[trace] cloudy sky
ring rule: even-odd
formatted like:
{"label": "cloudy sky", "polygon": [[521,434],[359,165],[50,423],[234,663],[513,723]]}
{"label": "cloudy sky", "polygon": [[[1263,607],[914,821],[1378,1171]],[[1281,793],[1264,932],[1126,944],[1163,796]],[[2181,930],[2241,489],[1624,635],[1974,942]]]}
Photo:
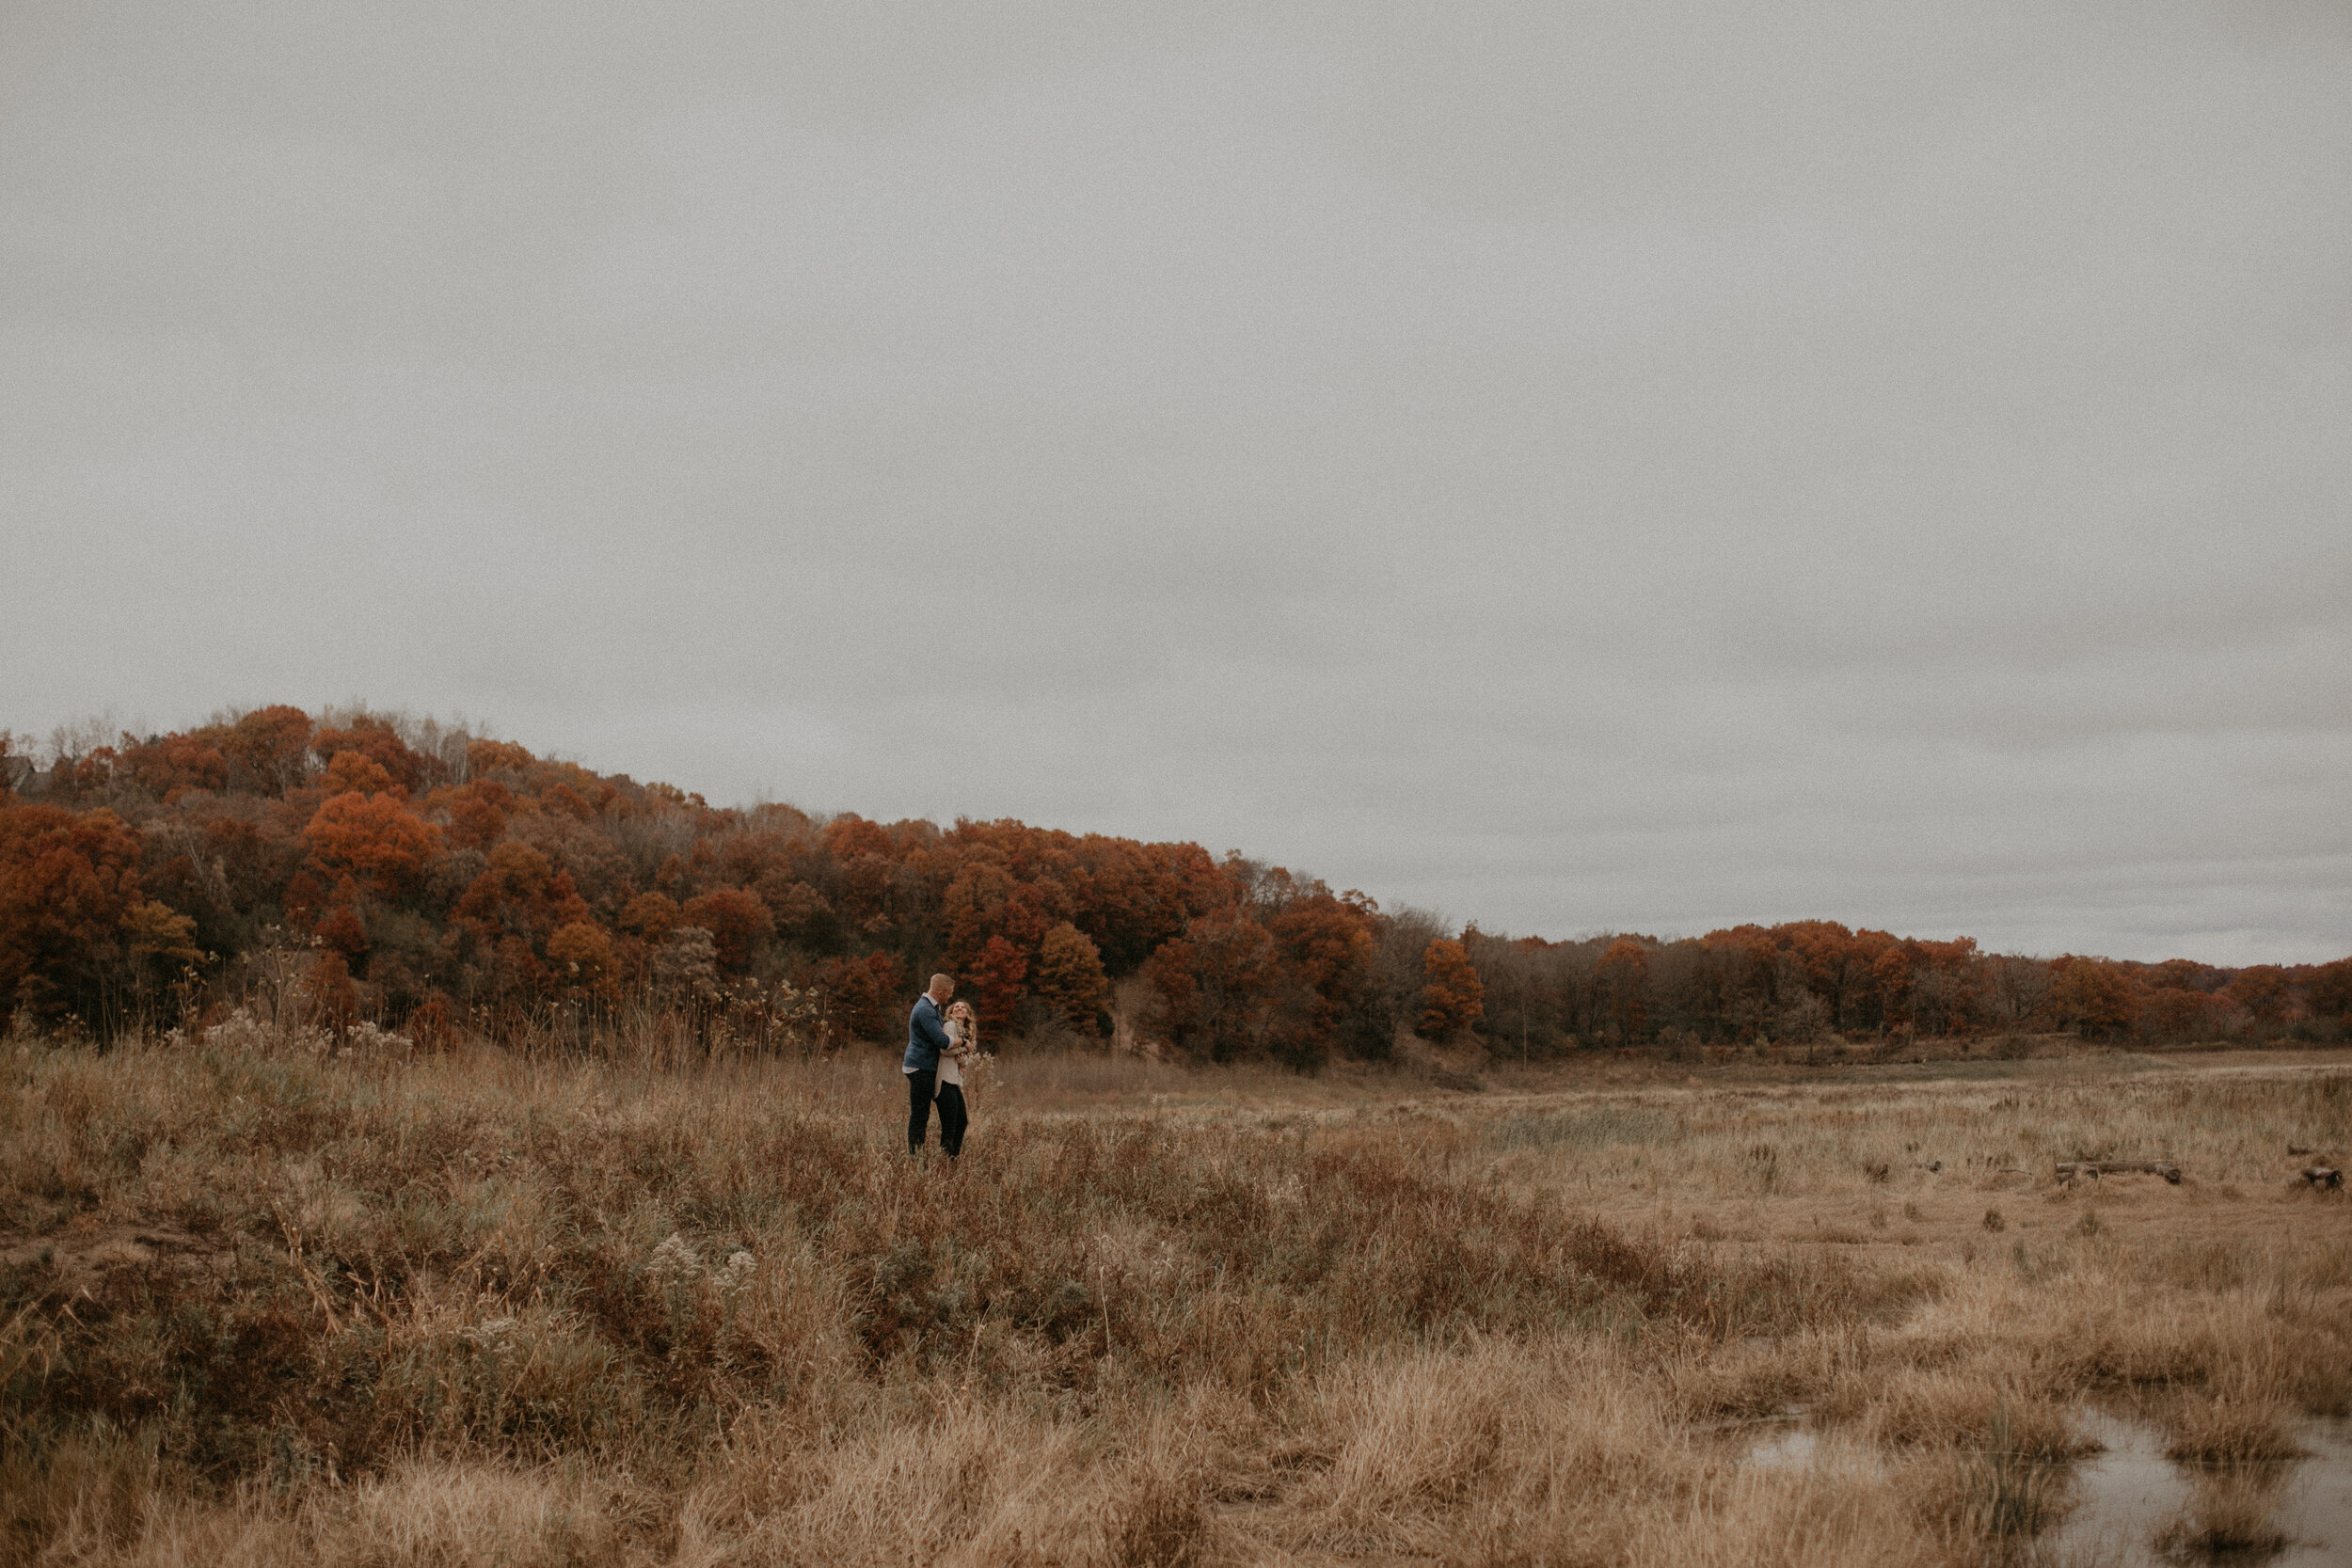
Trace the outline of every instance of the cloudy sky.
{"label": "cloudy sky", "polygon": [[2296,961],[2352,952],[2352,8],[2339,0],[1315,4],[197,5],[15,0],[0,25],[0,723],[32,733],[93,712],[160,729],[234,705],[349,701],[477,720],[536,749],[733,800],[1200,839],[1513,932],[1654,931],[1820,916],[2026,951]]}

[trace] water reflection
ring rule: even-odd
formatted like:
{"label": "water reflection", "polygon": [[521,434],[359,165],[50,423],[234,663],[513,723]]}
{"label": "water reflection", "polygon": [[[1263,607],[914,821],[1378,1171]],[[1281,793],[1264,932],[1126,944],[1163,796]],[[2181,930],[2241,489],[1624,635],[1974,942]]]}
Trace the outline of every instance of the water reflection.
{"label": "water reflection", "polygon": [[[2296,1431],[2306,1457],[2282,1463],[2217,1466],[2175,1463],[2166,1457],[2167,1439],[2157,1427],[2086,1406],[2074,1412],[2078,1431],[2104,1448],[2072,1465],[2066,1491],[2071,1503],[2060,1524],[2037,1544],[2036,1560],[2089,1568],[2177,1568],[2185,1563],[2258,1564],[2267,1568],[2344,1568],[2352,1563],[2352,1420],[2308,1422]],[[1817,1432],[1808,1425],[1791,1423],[1759,1435],[1747,1451],[1747,1463],[1773,1468],[1809,1466],[1828,1457]]]}
{"label": "water reflection", "polygon": [[1747,1454],[1748,1463],[1770,1468],[1802,1468],[1813,1463],[1819,1452],[1820,1441],[1818,1434],[1807,1427],[1790,1426],[1756,1442]]}
{"label": "water reflection", "polygon": [[2265,1564],[2265,1568],[2340,1568],[2352,1561],[2352,1424],[2342,1420],[2307,1423],[2296,1434],[2308,1456],[2300,1461],[2233,1466],[2182,1465],[2165,1458],[2166,1438],[2154,1426],[2087,1408],[2076,1413],[2080,1428],[2106,1447],[2074,1466],[2074,1507],[2045,1544],[2058,1562],[2080,1561],[2139,1568],[2203,1561]]}

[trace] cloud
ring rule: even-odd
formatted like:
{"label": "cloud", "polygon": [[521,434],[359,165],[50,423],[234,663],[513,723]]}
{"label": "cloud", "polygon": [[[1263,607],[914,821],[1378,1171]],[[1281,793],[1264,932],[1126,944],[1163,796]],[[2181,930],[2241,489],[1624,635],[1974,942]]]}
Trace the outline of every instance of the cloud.
{"label": "cloud", "polygon": [[2344,866],[2352,720],[2352,339],[2340,259],[2352,248],[2352,30],[2328,7],[2229,13],[2181,4],[1748,9],[1731,6],[1200,8],[1141,19],[1082,7],[711,8],[688,21],[585,7],[332,16],[302,8],[56,7],[26,17],[0,67],[0,499],[10,555],[5,721],[34,728],[111,705],[175,722],[229,701],[346,699],[488,716],[533,745],[728,798],[1200,838],[1516,930],[1673,929],[1815,914],[2042,950],[2322,958],[2352,949]]}

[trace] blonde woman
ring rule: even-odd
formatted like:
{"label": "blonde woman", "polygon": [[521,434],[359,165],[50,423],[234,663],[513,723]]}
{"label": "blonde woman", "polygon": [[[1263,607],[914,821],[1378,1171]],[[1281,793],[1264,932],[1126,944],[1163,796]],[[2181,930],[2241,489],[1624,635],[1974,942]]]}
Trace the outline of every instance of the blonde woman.
{"label": "blonde woman", "polygon": [[942,1148],[951,1157],[959,1156],[969,1118],[963,1092],[966,1072],[977,1073],[985,1059],[979,1053],[976,1014],[967,1002],[957,1001],[948,1007],[944,1024],[950,1044],[941,1054],[938,1074],[937,1101],[941,1123]]}

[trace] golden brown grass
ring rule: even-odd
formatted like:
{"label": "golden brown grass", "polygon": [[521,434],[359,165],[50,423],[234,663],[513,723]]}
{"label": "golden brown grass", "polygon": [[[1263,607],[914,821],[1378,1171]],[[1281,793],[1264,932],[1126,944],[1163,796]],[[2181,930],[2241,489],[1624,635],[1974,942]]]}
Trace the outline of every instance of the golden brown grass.
{"label": "golden brown grass", "polygon": [[[2181,1456],[2275,1473],[2298,1417],[2352,1405],[2352,1256],[2340,1196],[2289,1189],[2284,1134],[2345,1136],[2352,1072],[2312,1056],[2246,1070],[2096,1059],[1966,1065],[1971,1079],[1806,1085],[1759,1071],[1493,1073],[1476,1095],[1402,1076],[1184,1070],[1118,1058],[1011,1059],[975,1097],[975,1137],[961,1167],[908,1158],[898,1139],[900,1081],[884,1056],[679,1067],[475,1049],[410,1062],[150,1046],[94,1053],[12,1040],[0,1107],[0,1557],[57,1563],[1280,1562],[1963,1564],[2025,1540],[2063,1510],[2081,1400],[2128,1400],[2166,1425]],[[2177,1159],[2190,1178],[2054,1187],[2051,1158],[2148,1153]],[[1754,1461],[1755,1420],[1804,1406],[1822,1443],[1803,1464]],[[2181,1541],[2262,1528],[2244,1486],[2182,1526]]]}

